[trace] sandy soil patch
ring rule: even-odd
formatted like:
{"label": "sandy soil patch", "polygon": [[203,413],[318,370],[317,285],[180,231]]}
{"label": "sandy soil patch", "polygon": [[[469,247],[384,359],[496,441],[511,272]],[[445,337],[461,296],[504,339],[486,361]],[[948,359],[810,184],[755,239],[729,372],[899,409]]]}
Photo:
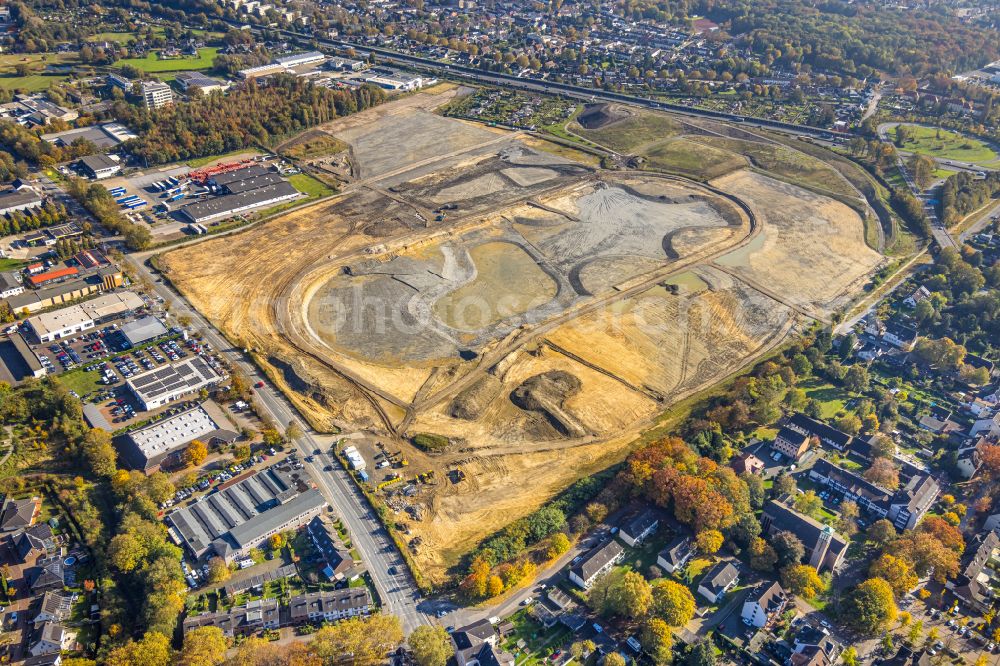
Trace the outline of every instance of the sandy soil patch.
{"label": "sandy soil patch", "polygon": [[838,201],[754,172],[740,171],[713,181],[713,185],[745,199],[757,210],[764,224],[764,232],[754,245],[717,260],[720,265],[728,266],[739,275],[778,293],[790,302],[829,314],[882,262],[882,257],[865,244],[863,221],[855,211]]}

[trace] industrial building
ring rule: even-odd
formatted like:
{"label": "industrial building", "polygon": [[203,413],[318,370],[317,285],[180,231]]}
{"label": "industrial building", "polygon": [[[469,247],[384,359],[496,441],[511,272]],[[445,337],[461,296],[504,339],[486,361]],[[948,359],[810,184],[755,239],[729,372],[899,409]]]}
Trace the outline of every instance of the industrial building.
{"label": "industrial building", "polygon": [[305,524],[322,511],[325,501],[318,490],[311,488],[288,468],[275,466],[221,486],[216,492],[203,497],[191,505],[174,511],[167,518],[170,533],[175,542],[184,547],[196,558],[218,556],[229,562],[242,557],[272,535]]}
{"label": "industrial building", "polygon": [[126,291],[117,293],[106,294],[89,301],[57,310],[36,315],[27,319],[26,323],[38,339],[43,343],[66,337],[94,327],[98,322],[144,306],[144,302],[135,293]]}
{"label": "industrial building", "polygon": [[81,172],[91,179],[97,180],[113,176],[121,170],[121,166],[119,162],[103,154],[96,154],[82,157],[77,164]]}
{"label": "industrial building", "polygon": [[197,439],[210,446],[213,442],[232,443],[239,436],[237,432],[221,427],[217,421],[222,419],[214,418],[201,404],[141,428],[131,431],[116,439],[121,461],[131,469],[140,470],[147,474],[151,474],[172,461],[178,461],[189,443]]}
{"label": "industrial building", "polygon": [[0,192],[0,215],[5,215],[17,211],[23,211],[41,207],[43,203],[43,197],[35,190],[27,185],[19,189],[11,189]]}
{"label": "industrial building", "polygon": [[182,72],[175,75],[175,80],[184,92],[189,93],[195,93],[199,91],[202,93],[207,94],[217,90],[225,90],[229,87],[228,83],[219,79],[213,78],[199,72]]}
{"label": "industrial building", "polygon": [[[120,123],[106,123],[42,135],[42,139],[61,147],[69,146],[78,139],[85,139],[101,149],[113,148],[128,140],[137,138],[136,134]],[[128,90],[132,89],[130,81]]]}
{"label": "industrial building", "polygon": [[313,51],[276,58],[275,63],[282,66],[287,69],[304,65],[323,63],[326,59],[325,55],[317,51]]}
{"label": "industrial building", "polygon": [[295,199],[302,195],[291,184],[263,165],[252,165],[238,170],[218,174],[210,180],[210,185],[216,188],[219,195],[189,205],[181,209],[181,213],[191,224],[201,224],[229,217],[246,211]]}
{"label": "industrial building", "polygon": [[28,281],[32,287],[38,287],[51,282],[63,280],[70,277],[74,277],[80,273],[76,267],[60,267],[49,271],[27,276]]}
{"label": "industrial building", "polygon": [[169,365],[165,365],[141,374],[127,380],[127,386],[137,399],[144,410],[153,410],[186,395],[193,393],[218,381],[220,377],[204,358],[196,356]]}
{"label": "industrial building", "polygon": [[147,109],[153,109],[162,107],[173,103],[173,93],[171,89],[167,84],[157,81],[144,81],[141,86],[143,102]]}
{"label": "industrial building", "polygon": [[4,271],[0,273],[0,298],[5,299],[20,294],[24,292],[24,287],[19,275],[16,271]]}
{"label": "industrial building", "polygon": [[156,318],[152,316],[145,316],[122,325],[119,329],[119,333],[123,336],[130,347],[134,347],[167,334],[167,328]]}

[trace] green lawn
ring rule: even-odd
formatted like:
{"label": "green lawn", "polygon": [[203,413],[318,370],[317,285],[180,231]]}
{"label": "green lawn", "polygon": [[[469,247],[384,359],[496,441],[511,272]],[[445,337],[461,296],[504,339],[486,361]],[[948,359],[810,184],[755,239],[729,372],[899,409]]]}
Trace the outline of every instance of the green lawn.
{"label": "green lawn", "polygon": [[131,65],[142,71],[153,73],[162,72],[173,72],[199,70],[207,70],[212,68],[214,59],[218,52],[218,47],[206,47],[199,50],[198,57],[188,57],[160,59],[157,52],[151,52],[146,58],[137,58],[125,59],[118,61],[118,66]]}
{"label": "green lawn", "polygon": [[[16,54],[0,55],[0,88],[7,90],[25,90],[31,92],[45,90],[53,85],[67,80],[68,76],[61,74],[43,74],[44,66],[51,64],[76,64],[76,53],[41,53],[39,54]],[[15,74],[15,67],[20,64],[28,65],[31,71],[29,75],[20,77]]]}
{"label": "green lawn", "polygon": [[800,387],[805,389],[808,398],[817,400],[821,405],[822,410],[821,415],[821,419],[829,419],[845,408],[845,403],[849,398],[848,394],[841,389],[832,385],[816,379],[812,379],[800,384]]}
{"label": "green lawn", "polygon": [[319,198],[333,194],[334,190],[314,177],[304,173],[300,173],[289,176],[288,180],[296,189],[311,198]]}
{"label": "green lawn", "polygon": [[57,381],[62,384],[69,390],[75,391],[82,398],[89,394],[105,387],[104,385],[97,383],[101,376],[97,371],[86,372],[81,366],[72,370],[57,376]]}
{"label": "green lawn", "polygon": [[[900,149],[937,158],[982,164],[992,162],[998,159],[998,155],[989,146],[975,138],[965,136],[956,132],[913,125],[907,125],[914,139],[905,143]],[[894,131],[890,131],[889,138],[894,139]]]}
{"label": "green lawn", "polygon": [[10,258],[0,258],[0,271],[18,270],[24,267],[27,262],[21,260]]}

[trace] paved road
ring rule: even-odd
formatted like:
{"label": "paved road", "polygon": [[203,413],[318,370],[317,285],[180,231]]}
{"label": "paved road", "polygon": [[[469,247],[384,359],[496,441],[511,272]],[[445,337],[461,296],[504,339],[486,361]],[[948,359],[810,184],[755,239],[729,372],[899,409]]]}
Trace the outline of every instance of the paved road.
{"label": "paved road", "polygon": [[[315,463],[305,463],[306,468],[326,499],[346,525],[354,544],[368,568],[386,611],[399,617],[407,634],[419,625],[431,623],[432,605],[423,598],[396,546],[370,506],[338,461],[330,456],[331,438],[318,435],[299,416],[292,406],[245,357],[242,350],[232,347],[213,326],[167,285],[161,281],[145,263],[150,253],[125,256],[135,276],[145,276],[152,285],[156,295],[162,298],[174,316],[187,315],[208,341],[232,366],[240,369],[252,383],[265,382],[265,387],[256,390],[258,405],[281,426],[296,424],[303,434],[293,442],[304,456],[312,455],[317,448],[324,452],[314,458]],[[394,567],[396,574],[388,573]]]}

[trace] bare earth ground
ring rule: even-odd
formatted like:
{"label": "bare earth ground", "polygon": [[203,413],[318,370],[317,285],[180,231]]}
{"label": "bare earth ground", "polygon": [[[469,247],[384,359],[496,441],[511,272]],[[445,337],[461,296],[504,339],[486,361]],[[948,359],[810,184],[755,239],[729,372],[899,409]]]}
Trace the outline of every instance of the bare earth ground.
{"label": "bare earth ground", "polygon": [[[851,209],[821,195],[742,169],[713,181],[713,189],[679,178],[631,172],[606,172],[560,148],[551,150],[534,139],[434,116],[430,111],[456,93],[450,89],[435,95],[413,95],[323,127],[350,146],[355,178],[337,199],[292,212],[238,234],[181,248],[160,258],[172,282],[222,331],[247,346],[315,427],[365,431],[403,451],[410,462],[406,477],[432,469],[442,481],[447,470],[462,469],[464,481],[423,486],[416,497],[401,500],[422,510],[421,520],[400,510],[394,518],[407,526],[415,559],[429,581],[442,582],[460,557],[488,534],[536,508],[573,481],[624,457],[635,438],[666,406],[709,386],[778,344],[805,316],[823,317],[855,291],[880,258],[864,246],[861,220]],[[657,144],[679,126],[673,119],[610,113],[592,117],[605,141],[614,141],[617,122],[637,132],[622,145]],[[445,435],[451,444],[431,455],[410,446],[407,437],[419,432]],[[725,193],[749,204],[757,224]],[[674,144],[670,160],[692,159]]]}

